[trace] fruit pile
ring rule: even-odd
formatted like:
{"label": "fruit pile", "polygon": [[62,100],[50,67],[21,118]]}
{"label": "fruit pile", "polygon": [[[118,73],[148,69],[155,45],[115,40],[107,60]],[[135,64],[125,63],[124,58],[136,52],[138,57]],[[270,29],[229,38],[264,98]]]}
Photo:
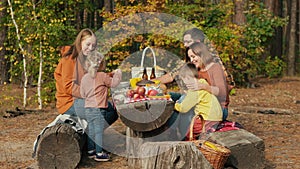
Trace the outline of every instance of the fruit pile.
{"label": "fruit pile", "polygon": [[150,96],[155,96],[159,94],[159,91],[155,89],[151,88],[147,89],[146,88],[141,86],[138,86],[134,89],[129,89],[126,93],[126,97],[130,98],[131,99],[137,100],[139,99],[143,99]]}

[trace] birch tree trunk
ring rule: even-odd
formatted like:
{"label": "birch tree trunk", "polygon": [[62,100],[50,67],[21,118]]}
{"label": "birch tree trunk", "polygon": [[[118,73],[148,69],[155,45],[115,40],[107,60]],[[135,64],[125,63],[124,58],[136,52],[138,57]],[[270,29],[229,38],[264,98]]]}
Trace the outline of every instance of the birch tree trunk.
{"label": "birch tree trunk", "polygon": [[18,41],[18,45],[21,51],[23,60],[23,64],[24,80],[24,84],[23,101],[23,107],[25,108],[27,104],[26,99],[27,101],[27,88],[28,78],[27,74],[26,59],[25,52],[23,47],[20,42],[20,35],[18,26],[14,18],[14,13],[11,2],[12,1],[8,0],[7,1],[9,5],[10,13],[12,21],[16,29],[16,32]]}
{"label": "birch tree trunk", "polygon": [[[42,39],[40,34],[39,39],[39,59],[40,57],[39,61],[40,65],[39,63],[39,70],[38,83],[37,87],[38,99],[39,109],[42,109],[42,105],[41,92],[41,87],[42,71],[43,60],[42,45]],[[40,25],[36,22],[38,22],[36,13],[35,12],[36,8],[35,4],[35,0],[32,0],[33,10],[34,19],[37,25],[38,25]],[[40,28],[40,27],[38,26],[37,29],[39,32]]]}
{"label": "birch tree trunk", "polygon": [[37,90],[38,94],[38,101],[39,107],[37,107],[41,110],[43,106],[42,105],[41,87],[42,73],[43,68],[42,70],[43,60],[42,46],[42,42],[40,39],[40,47],[39,51],[40,49],[39,53],[40,57],[39,56],[40,60],[39,69],[38,84]]}
{"label": "birch tree trunk", "polygon": [[296,36],[296,26],[297,20],[296,16],[297,12],[297,0],[291,0],[291,7],[290,24],[290,28],[289,41],[288,56],[288,73],[287,71],[288,76],[294,76],[295,74],[295,54]]}

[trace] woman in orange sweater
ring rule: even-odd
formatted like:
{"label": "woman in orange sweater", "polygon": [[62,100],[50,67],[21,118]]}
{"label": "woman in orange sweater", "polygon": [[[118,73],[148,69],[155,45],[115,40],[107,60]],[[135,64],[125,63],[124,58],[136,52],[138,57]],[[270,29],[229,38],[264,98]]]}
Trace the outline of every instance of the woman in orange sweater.
{"label": "woman in orange sweater", "polygon": [[[56,108],[60,114],[67,114],[80,117],[85,119],[84,112],[85,111],[84,106],[85,102],[80,93],[80,86],[81,80],[83,76],[88,71],[84,69],[84,64],[86,60],[86,56],[91,52],[95,50],[97,43],[97,39],[93,31],[89,29],[84,29],[79,32],[73,44],[69,46],[65,46],[61,48],[61,53],[62,57],[59,62],[55,70],[54,75],[56,82]],[[114,110],[110,102],[109,104],[109,109],[111,110],[109,114],[104,115],[105,119],[109,125],[116,121],[118,119],[118,115],[116,111],[112,111]]]}

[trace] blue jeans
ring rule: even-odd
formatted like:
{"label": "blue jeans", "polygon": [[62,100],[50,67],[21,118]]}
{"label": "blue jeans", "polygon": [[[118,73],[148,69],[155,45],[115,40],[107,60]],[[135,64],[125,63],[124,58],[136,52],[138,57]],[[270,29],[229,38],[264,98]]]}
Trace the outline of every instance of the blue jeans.
{"label": "blue jeans", "polygon": [[103,139],[104,121],[104,117],[102,116],[102,112],[106,111],[105,109],[95,108],[86,108],[85,111],[88,124],[88,147],[88,151],[96,149],[96,153],[101,153],[102,151]]}
{"label": "blue jeans", "polygon": [[[117,112],[114,108],[112,104],[109,101],[108,103],[108,108],[106,110],[108,111],[101,112],[105,120],[104,125],[104,129],[105,129],[115,122],[118,118],[119,117]],[[86,119],[86,115],[84,106],[85,104],[85,100],[83,99],[75,99],[72,108],[74,105],[74,108],[73,108],[75,111],[77,116],[80,118]]]}
{"label": "blue jeans", "polygon": [[174,111],[173,113],[166,123],[167,123],[167,126],[174,130],[177,130],[178,128],[179,136],[179,140],[184,140],[185,138],[185,136],[190,126],[191,121],[194,116],[194,109],[192,109],[187,112],[188,113],[179,113],[178,111]]}
{"label": "blue jeans", "polygon": [[[85,109],[84,104],[85,106],[85,100],[83,99],[75,99],[73,104],[71,108],[65,113],[67,113],[71,115],[78,116],[79,118],[83,118],[83,119],[87,120],[86,113],[85,114]],[[104,119],[104,125],[103,130],[105,129],[115,122],[118,118],[119,117],[116,110],[114,109],[113,105],[109,102],[108,101],[108,106],[107,111],[101,111],[101,113]],[[89,144],[90,146],[92,141],[94,144],[94,140],[89,137],[87,137],[88,146]],[[88,123],[88,127],[89,129],[89,125]]]}
{"label": "blue jeans", "polygon": [[113,107],[112,103],[108,102],[108,109],[107,107],[106,111],[101,112],[105,120],[104,125],[104,129],[105,129],[114,123],[118,118],[119,117],[117,112],[115,108]]}
{"label": "blue jeans", "polygon": [[74,99],[73,105],[63,114],[67,114],[73,116],[77,116],[81,118],[86,119],[85,116],[85,112],[84,103],[85,105],[84,99]]}
{"label": "blue jeans", "polygon": [[85,112],[85,107],[84,109],[85,101],[84,99],[75,99],[73,105],[74,105],[75,113],[76,111],[76,116],[77,116],[82,119],[86,119]]}
{"label": "blue jeans", "polygon": [[75,107],[74,109],[74,104],[65,112],[64,113],[64,114],[74,116],[76,116]]}
{"label": "blue jeans", "polygon": [[223,108],[222,106],[223,115],[222,120],[225,121],[227,119],[228,115],[228,108]]}
{"label": "blue jeans", "polygon": [[181,93],[173,92],[169,92],[170,95],[172,100],[175,102],[178,100],[180,99],[178,98],[180,98],[182,94]]}

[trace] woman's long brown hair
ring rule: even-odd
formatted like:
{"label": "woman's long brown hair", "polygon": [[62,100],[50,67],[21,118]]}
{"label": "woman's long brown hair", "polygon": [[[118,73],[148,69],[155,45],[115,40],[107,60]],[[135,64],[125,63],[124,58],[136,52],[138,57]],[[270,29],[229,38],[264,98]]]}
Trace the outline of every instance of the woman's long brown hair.
{"label": "woman's long brown hair", "polygon": [[91,29],[87,28],[83,29],[78,33],[78,34],[74,42],[71,46],[69,50],[61,55],[63,56],[61,57],[66,57],[70,55],[72,56],[72,60],[73,59],[77,58],[82,49],[81,48],[81,42],[86,39],[92,36],[96,36],[95,35]]}

